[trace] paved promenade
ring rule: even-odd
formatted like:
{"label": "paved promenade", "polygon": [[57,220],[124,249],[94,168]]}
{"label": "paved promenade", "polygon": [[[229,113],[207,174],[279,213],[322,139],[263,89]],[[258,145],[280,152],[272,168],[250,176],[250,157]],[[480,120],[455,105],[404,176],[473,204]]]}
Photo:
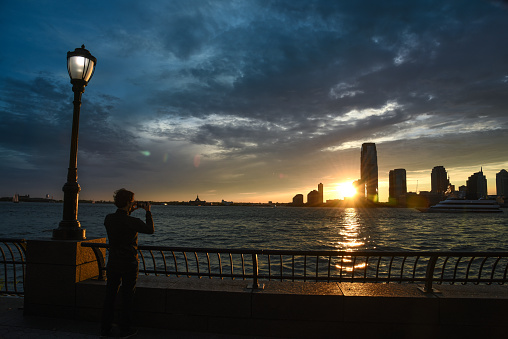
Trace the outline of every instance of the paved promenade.
{"label": "paved promenade", "polygon": [[[422,294],[413,286],[394,284],[358,284],[292,283],[268,282],[264,290],[248,293],[251,310],[250,321],[257,326],[257,333],[252,333],[253,328],[248,328],[249,321],[243,321],[238,310],[243,294],[219,292],[217,284],[207,283],[210,301],[216,298],[224,300],[223,305],[213,303],[215,312],[224,312],[223,307],[231,308],[236,312],[219,323],[223,326],[229,326],[235,321],[245,326],[236,329],[236,334],[217,333],[226,331],[220,326],[215,333],[195,332],[198,322],[206,321],[207,317],[186,316],[164,313],[160,319],[168,329],[141,327],[136,338],[221,338],[230,339],[267,338],[274,336],[293,338],[333,338],[338,336],[359,338],[422,339],[478,338],[487,339],[507,338],[508,286],[439,285],[439,291],[429,294]],[[48,317],[23,315],[24,298],[12,296],[0,296],[0,339],[23,338],[99,338],[99,322],[69,320]],[[207,299],[198,286],[187,286],[188,290],[174,289],[187,301],[180,306],[199,304],[202,311]],[[331,295],[331,288],[335,286],[342,292],[337,296]],[[177,325],[187,318],[195,320],[185,326]],[[139,294],[147,293],[147,287],[140,283]],[[176,327],[184,330],[173,330],[166,322],[171,322]],[[226,287],[232,289],[235,282],[226,282]],[[101,287],[85,282],[78,285]],[[95,308],[94,315],[100,313],[100,308]],[[157,308],[153,297],[151,306]],[[154,292],[160,293],[160,289],[150,289]],[[152,312],[150,316],[157,318],[157,314]],[[333,318],[331,322],[326,321],[328,316]],[[192,308],[184,311],[192,312]],[[215,322],[221,318],[215,317]],[[263,299],[265,304],[259,302]]]}
{"label": "paved promenade", "polygon": [[[0,339],[33,338],[41,339],[52,338],[66,338],[81,339],[98,338],[100,333],[100,327],[99,323],[93,322],[69,320],[45,317],[27,316],[23,316],[23,298],[14,296],[0,296]],[[153,338],[211,339],[216,338],[235,339],[264,338],[262,337],[240,336],[236,335],[212,334],[151,328],[139,328],[138,334],[132,338],[138,339]]]}

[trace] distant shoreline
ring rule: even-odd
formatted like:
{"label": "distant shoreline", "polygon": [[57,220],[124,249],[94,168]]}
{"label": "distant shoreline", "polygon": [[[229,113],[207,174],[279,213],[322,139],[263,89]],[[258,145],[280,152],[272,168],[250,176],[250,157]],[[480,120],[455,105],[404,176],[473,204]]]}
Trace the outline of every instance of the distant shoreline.
{"label": "distant shoreline", "polygon": [[[427,208],[440,201],[432,202],[425,200],[421,200],[412,202],[405,205],[398,205],[387,202],[373,202],[365,200],[358,199],[354,200],[335,200],[320,204],[310,204],[276,203],[258,203],[238,202],[240,203],[229,202],[225,203],[221,202],[207,202],[197,203],[193,201],[171,201],[167,202],[149,201],[153,205],[184,206],[193,206],[198,207],[211,206],[216,207],[221,206],[228,207],[241,206],[264,207],[276,208],[277,207],[286,207],[301,208],[310,207],[333,208]],[[19,203],[27,202],[36,203],[63,203],[63,200],[59,200],[44,198],[32,198],[24,196],[25,197],[19,197]],[[79,201],[80,204],[113,204],[113,201],[107,201],[101,200],[97,201],[84,199]],[[0,202],[9,202],[14,204],[11,197],[0,197]],[[506,204],[500,204],[501,208],[506,208]]]}
{"label": "distant shoreline", "polygon": [[[228,207],[241,206],[264,207],[270,207],[274,208],[279,207],[323,207],[328,208],[332,207],[347,208],[355,207],[362,208],[379,208],[386,207],[390,208],[395,207],[400,207],[404,208],[409,206],[395,206],[388,203],[377,203],[366,201],[348,201],[334,200],[336,201],[320,204],[300,204],[296,205],[292,203],[253,203],[243,202],[235,203],[231,202],[226,203],[218,202],[205,202],[198,204],[192,201],[188,202],[184,201],[180,201],[161,202],[151,201],[152,206],[153,205],[184,206],[194,206],[198,207],[211,206],[223,206]],[[59,200],[44,198],[39,198],[19,197],[19,203],[27,202],[36,203],[63,203],[63,200]],[[79,200],[79,203],[92,204],[113,204],[113,201],[104,201],[84,200]],[[9,202],[13,203],[11,197],[0,197],[0,202]]]}

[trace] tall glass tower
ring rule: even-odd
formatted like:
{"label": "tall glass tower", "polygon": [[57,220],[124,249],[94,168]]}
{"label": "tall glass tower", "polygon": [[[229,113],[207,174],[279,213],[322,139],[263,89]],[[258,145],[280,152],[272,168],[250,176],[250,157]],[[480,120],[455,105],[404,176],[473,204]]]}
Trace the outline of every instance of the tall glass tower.
{"label": "tall glass tower", "polygon": [[442,166],[436,166],[432,169],[431,176],[431,192],[434,193],[439,193],[441,194],[446,192],[448,188],[449,184],[449,181],[447,175],[446,169]]}
{"label": "tall glass tower", "polygon": [[318,186],[319,199],[319,203],[322,204],[323,204],[324,194],[323,185],[321,182]]}
{"label": "tall glass tower", "polygon": [[397,203],[401,203],[405,199],[407,192],[406,173],[406,169],[393,169],[395,170],[390,170],[389,175],[389,196],[390,200],[393,200]]}
{"label": "tall glass tower", "polygon": [[361,151],[361,175],[362,187],[364,187],[364,192],[365,196],[368,200],[378,202],[378,175],[377,156],[377,152],[375,143],[363,143]]}
{"label": "tall glass tower", "polygon": [[499,173],[496,174],[496,186],[497,196],[501,196],[507,198],[508,198],[508,173],[506,170],[502,169]]}
{"label": "tall glass tower", "polygon": [[476,173],[469,177],[466,183],[466,198],[474,200],[488,197],[487,196],[487,180],[483,173],[482,168],[481,171]]}

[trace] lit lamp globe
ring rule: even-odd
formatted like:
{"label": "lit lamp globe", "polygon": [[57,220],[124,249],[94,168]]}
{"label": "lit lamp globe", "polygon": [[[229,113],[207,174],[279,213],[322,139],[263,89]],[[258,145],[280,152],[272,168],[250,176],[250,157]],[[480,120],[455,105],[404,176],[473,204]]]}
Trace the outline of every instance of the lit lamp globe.
{"label": "lit lamp globe", "polygon": [[81,98],[86,86],[94,74],[97,59],[82,45],[82,48],[77,48],[72,52],[67,52],[67,66],[74,94],[73,106],[74,104],[70,156],[67,180],[63,187],[64,197],[63,218],[58,228],[53,230],[53,239],[58,240],[81,240],[85,239],[85,230],[81,228],[80,222],[77,220],[78,208],[78,195],[80,187],[77,181],[77,157],[78,143],[79,121],[81,102]]}
{"label": "lit lamp globe", "polygon": [[82,83],[85,87],[88,82],[92,77],[94,72],[97,59],[91,55],[91,53],[87,50],[83,44],[81,48],[76,48],[75,51],[67,53],[67,66],[69,75],[71,79],[71,82],[74,86],[74,83]]}

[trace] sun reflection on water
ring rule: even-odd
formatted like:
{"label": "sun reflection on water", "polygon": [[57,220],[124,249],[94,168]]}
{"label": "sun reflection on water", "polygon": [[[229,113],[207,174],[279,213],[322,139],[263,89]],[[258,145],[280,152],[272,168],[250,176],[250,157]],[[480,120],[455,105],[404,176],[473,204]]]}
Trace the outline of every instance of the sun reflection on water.
{"label": "sun reflection on water", "polygon": [[339,261],[339,262],[334,265],[337,269],[348,272],[356,271],[358,270],[365,269],[368,265],[364,262],[357,263],[349,257],[342,257]]}
{"label": "sun reflection on water", "polygon": [[[342,215],[338,220],[338,224],[337,225],[339,238],[336,244],[337,249],[340,250],[350,252],[357,251],[365,248],[366,242],[361,233],[362,224],[361,223],[361,218],[356,208],[345,208]],[[365,269],[367,265],[365,262],[356,262],[350,257],[342,257],[335,265],[336,268],[349,272],[360,269]]]}
{"label": "sun reflection on water", "polygon": [[356,209],[354,208],[346,208],[339,226],[339,234],[341,238],[338,242],[338,249],[348,251],[353,251],[365,245],[365,241],[361,238],[360,231],[361,225],[360,218]]}

